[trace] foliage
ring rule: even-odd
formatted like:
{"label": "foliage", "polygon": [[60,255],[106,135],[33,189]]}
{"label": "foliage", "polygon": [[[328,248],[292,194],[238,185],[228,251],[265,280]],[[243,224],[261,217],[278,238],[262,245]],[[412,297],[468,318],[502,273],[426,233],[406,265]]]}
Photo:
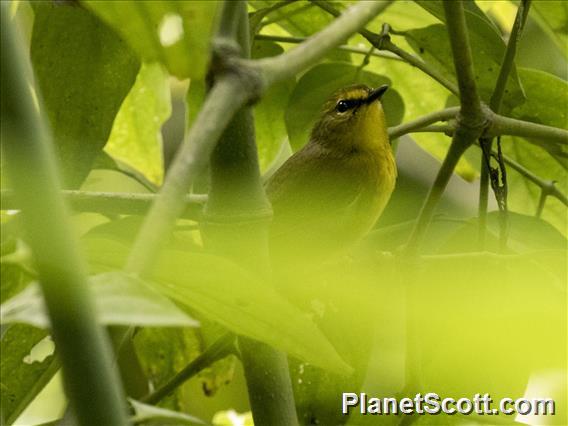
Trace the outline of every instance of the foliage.
{"label": "foliage", "polygon": [[[191,218],[177,219],[171,235],[158,235],[148,249],[158,251],[147,274],[125,269],[149,222],[137,216],[77,206],[69,225],[81,239],[80,251],[89,268],[89,293],[100,325],[136,327],[131,343],[142,377],[153,391],[167,384],[229,332],[264,343],[288,355],[300,423],[402,424],[403,419],[339,415],[341,392],[368,392],[392,397],[432,391],[457,398],[488,391],[493,398],[525,396],[528,383],[551,371],[566,373],[567,192],[567,141],[505,133],[499,137],[504,156],[519,167],[506,166],[508,213],[500,213],[491,201],[486,226],[478,217],[478,180],[484,158],[478,146],[471,146],[452,169],[450,183],[414,257],[405,257],[404,248],[424,219],[419,210],[452,140],[462,124],[456,115],[443,122],[411,129],[398,139],[399,184],[383,217],[366,237],[344,254],[299,275],[291,272],[271,286],[263,267],[262,221],[250,196],[251,215],[218,219],[229,237],[220,250],[206,238],[207,209]],[[85,0],[75,2],[17,2],[13,2],[9,18],[22,29],[31,28],[30,46],[21,40],[21,48],[29,53],[37,106],[48,123],[64,188],[128,194],[148,193],[149,189],[168,194],[168,179],[190,188],[163,160],[166,146],[191,145],[190,130],[218,127],[218,120],[198,115],[208,104],[238,102],[206,96],[212,85],[235,70],[265,70],[259,65],[292,51],[294,45],[338,20],[315,2],[248,1],[252,62],[236,60],[225,35],[215,37],[217,25],[223,30],[223,1],[149,1],[105,2]],[[392,86],[382,100],[391,129],[461,102],[432,76],[438,73],[454,85],[462,76],[464,63],[455,67],[443,1],[397,1],[365,26],[379,38],[385,21],[391,26],[388,40],[411,57],[402,58],[371,46],[360,33],[297,72],[262,88],[259,99],[248,93],[241,99],[253,105],[256,152],[260,170],[267,175],[307,142],[323,101],[336,89],[354,83]],[[8,424],[25,422],[28,404],[46,397],[41,392],[61,367],[57,349],[30,363],[38,344],[50,340],[52,311],[46,309],[39,264],[16,209],[2,207],[1,418]],[[519,40],[519,50],[506,81],[500,115],[565,130],[568,88],[565,80],[536,62],[529,47],[554,52],[553,61],[566,64],[568,27],[565,2],[532,2],[527,28],[539,28]],[[241,348],[222,351],[221,359],[160,401],[151,404],[139,395],[130,400],[132,424],[222,424],[251,410],[255,389]],[[463,2],[475,84],[483,103],[489,103],[501,70],[518,2]],[[553,378],[545,382],[544,395],[557,398],[560,422],[567,412]],[[237,133],[229,150],[236,164],[249,154]],[[191,182],[193,192],[209,192],[207,175],[202,169]],[[2,178],[3,202],[15,179],[26,179],[25,169]],[[166,126],[178,128],[186,141],[169,139]],[[445,416],[439,423],[464,424],[469,418]],[[180,160],[188,170],[197,163],[194,157]],[[241,361],[244,365],[250,399],[246,398]],[[340,12],[353,2],[332,2]],[[271,376],[270,368],[258,365],[261,375]],[[262,248],[249,258],[250,243]],[[479,231],[487,232],[484,245],[479,246]],[[415,159],[433,157],[432,166]]]}

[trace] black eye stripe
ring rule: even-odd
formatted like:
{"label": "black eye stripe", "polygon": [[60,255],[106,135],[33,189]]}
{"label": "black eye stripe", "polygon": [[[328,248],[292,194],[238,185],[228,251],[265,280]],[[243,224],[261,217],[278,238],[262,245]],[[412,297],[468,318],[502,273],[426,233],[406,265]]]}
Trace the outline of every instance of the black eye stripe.
{"label": "black eye stripe", "polygon": [[356,107],[360,105],[361,104],[361,100],[355,99],[343,99],[345,100],[341,100],[337,103],[336,110],[339,112],[344,112],[348,110]]}

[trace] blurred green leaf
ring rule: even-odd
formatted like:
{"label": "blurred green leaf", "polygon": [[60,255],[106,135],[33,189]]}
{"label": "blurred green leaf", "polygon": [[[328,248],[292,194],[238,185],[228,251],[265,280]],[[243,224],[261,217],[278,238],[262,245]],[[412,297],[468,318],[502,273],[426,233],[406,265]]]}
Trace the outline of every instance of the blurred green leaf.
{"label": "blurred green leaf", "polygon": [[[32,273],[34,272],[34,267],[31,250],[23,240],[10,237],[2,240],[1,248],[0,265],[1,269],[0,292],[0,304],[17,294],[30,282]],[[15,224],[13,223],[2,224],[0,229],[3,237],[10,232],[6,228]]]}
{"label": "blurred green leaf", "polygon": [[[262,171],[266,169],[276,157],[287,136],[286,128],[284,122],[284,113],[291,92],[294,86],[294,81],[290,80],[285,80],[270,87],[263,97],[254,107],[255,125],[256,136],[260,166]],[[258,41],[253,46],[251,54],[252,58],[255,59],[279,55],[284,51],[278,44],[271,42]]]}
{"label": "blurred green leaf", "polygon": [[41,360],[30,357],[31,351],[47,337],[46,331],[22,324],[12,324],[2,327],[0,369],[1,384],[0,391],[3,421],[7,424],[12,424],[52,378],[59,368],[59,363],[53,354]]}
{"label": "blurred green leaf", "polygon": [[[550,181],[555,181],[557,186],[562,190],[564,194],[568,193],[568,179],[566,167],[562,160],[556,161],[543,149],[520,138],[512,137],[503,139],[502,144],[504,154],[522,165],[543,179]],[[517,172],[509,167],[507,175],[508,181],[508,201],[510,210],[529,215],[535,215],[541,192],[540,188]],[[566,206],[558,200],[552,197],[548,197],[541,217],[548,221],[564,234],[568,233],[568,219]]]}
{"label": "blurred green leaf", "polygon": [[[259,340],[312,364],[341,374],[350,372],[350,367],[342,360],[333,347],[309,317],[269,286],[256,280],[236,264],[220,257],[209,254],[186,252],[175,250],[165,250],[160,258],[148,284],[166,296],[236,333]],[[97,238],[98,241],[84,239],[85,249],[91,262],[111,268],[120,267],[126,259],[127,247],[115,241]]]}
{"label": "blurred green leaf", "polygon": [[67,187],[78,187],[87,175],[96,157],[103,148],[109,136],[114,118],[123,100],[132,86],[139,67],[139,61],[118,35],[87,10],[71,5],[52,2],[33,2],[35,17],[31,46],[31,58],[41,98],[50,123],[54,141]]}
{"label": "blurred green leaf", "polygon": [[158,288],[165,294],[178,302],[186,305],[238,334],[243,335],[259,340],[301,359],[323,368],[335,371],[339,374],[350,370],[321,332],[309,318],[266,284],[257,281],[236,265],[222,258],[203,254],[177,252],[172,250],[163,256],[154,275]]}
{"label": "blurred green leaf", "polygon": [[[488,103],[493,92],[505,51],[505,43],[497,31],[483,19],[475,14],[467,14],[468,28],[473,29],[468,33],[473,57],[474,75],[480,95],[484,101]],[[411,30],[405,33],[405,37],[414,50],[430,65],[442,72],[449,79],[455,81],[455,69],[446,27],[440,23],[423,28]],[[504,109],[511,109],[524,101],[524,93],[514,66],[507,82],[503,101]]]}
{"label": "blurred green leaf", "polygon": [[161,61],[171,73],[180,79],[187,78],[203,78],[209,57],[209,41],[212,34],[215,15],[220,2],[214,1],[148,1],[106,2],[94,0],[86,0],[81,2],[94,12],[124,37],[127,41],[146,62]]}
{"label": "blurred green leaf", "polygon": [[[566,102],[566,97],[568,93],[568,83],[550,74],[537,70],[520,68],[519,72],[527,95],[527,101],[512,111],[512,117],[561,128],[566,128],[568,121],[568,106]],[[515,137],[502,139],[504,153],[543,179],[557,182],[556,184],[563,193],[568,193],[568,173],[566,165],[566,160],[568,153],[565,146],[552,144],[548,142],[534,139],[526,140]],[[509,168],[509,202],[511,210],[531,215],[535,213],[540,195],[540,189],[530,181]],[[548,196],[542,216],[565,235],[568,229],[567,208],[558,200]]]}
{"label": "blurred green leaf", "polygon": [[81,187],[81,190],[86,191],[92,191],[126,193],[146,193],[150,192],[149,189],[137,180],[121,172],[107,169],[94,169],[89,174],[87,178]]}
{"label": "blurred green leaf", "polygon": [[[90,277],[91,287],[100,324],[111,325],[166,326],[185,326],[195,327],[200,324],[178,308],[175,304],[139,279],[119,272],[111,272]],[[0,316],[2,324],[13,323],[26,323],[41,328],[49,328],[49,321],[41,292],[37,284],[32,284],[19,294],[2,305],[2,310]]]}
{"label": "blurred green leaf", "polygon": [[134,410],[134,415],[130,419],[131,422],[136,425],[174,426],[186,426],[202,425],[206,423],[194,416],[142,403],[132,399],[128,399]]}
{"label": "blurred green leaf", "polygon": [[[491,27],[498,33],[498,28],[480,8],[474,1],[467,1],[463,3],[465,15],[468,23],[469,30],[475,32],[481,29],[471,24],[476,21],[469,21],[471,15],[478,17]],[[415,0],[418,5],[444,23],[446,22],[445,14],[443,6],[443,0]]]}
{"label": "blurred green leaf", "polygon": [[[275,22],[293,36],[305,36],[310,35],[322,29],[333,20],[332,16],[322,11],[315,5],[307,2],[300,1],[295,4],[291,3],[287,6],[276,10],[271,13],[268,18],[271,22]],[[262,0],[254,0],[249,2],[256,10],[272,6],[278,1]]]}
{"label": "blurred green leaf", "polygon": [[[514,399],[524,395],[528,379],[535,372],[551,369],[566,370],[566,273],[561,279],[535,264],[533,252],[514,256],[504,256],[486,253],[473,253],[468,255],[431,256],[420,261],[419,267],[411,268],[403,274],[407,282],[412,284],[408,301],[410,343],[413,353],[410,368],[419,373],[421,384],[420,391],[432,391],[457,398],[475,394],[481,388],[495,400],[507,396]],[[537,343],[532,339],[538,335]]]}
{"label": "blurred green leaf", "polygon": [[[321,30],[328,24],[333,21],[334,17],[329,14],[310,2],[302,1],[290,2],[290,4],[269,13],[264,19],[262,24],[257,24],[256,26],[262,34],[262,25],[267,24],[277,25],[283,29],[287,33],[293,36],[304,37],[312,35]],[[331,50],[325,56],[331,60],[351,62],[351,58],[350,53],[337,50]],[[280,2],[271,0],[253,0],[248,3],[259,12],[263,9],[273,6]]]}
{"label": "blurred green leaf", "polygon": [[[358,73],[358,67],[343,63],[329,63],[317,65],[303,75],[296,85],[290,97],[285,115],[286,126],[291,144],[294,150],[298,150],[309,141],[310,132],[318,117],[324,102],[338,89],[356,83],[365,84],[370,87],[377,87],[383,84],[392,84],[389,78],[364,70]],[[389,126],[399,124],[404,114],[404,103],[396,90],[391,88],[383,95],[382,102],[386,117]]]}
{"label": "blurred green leaf", "polygon": [[[163,385],[201,353],[201,342],[195,329],[183,328],[164,328],[146,327],[137,331],[133,339],[133,343],[139,360],[152,389],[156,389]],[[187,412],[191,396],[187,382],[179,387],[175,391],[160,402],[161,407],[183,412]]]}
{"label": "blurred green leaf", "polygon": [[[509,211],[508,216],[509,235],[508,240],[508,246],[511,251],[517,253],[533,252],[539,250],[566,250],[568,241],[558,230],[542,219]],[[453,234],[449,235],[436,252],[440,253],[473,252],[478,250],[477,238],[478,226],[477,218],[473,218],[456,230]],[[499,243],[500,227],[498,210],[487,214],[487,236],[485,250],[496,253],[500,252]]]}
{"label": "blurred green leaf", "polygon": [[531,7],[537,13],[533,13],[532,16],[538,23],[551,37],[556,43],[565,56],[568,56],[568,4],[564,1],[559,1],[547,0],[546,2],[540,1],[535,1],[531,3]]}
{"label": "blurred green leaf", "polygon": [[[562,128],[568,127],[568,82],[553,75],[539,70],[524,68],[520,68],[519,72],[527,97],[527,99],[525,103],[515,108],[511,113],[512,117],[541,124]],[[533,139],[529,139],[529,141],[539,145],[548,151],[553,155],[568,159],[568,150],[565,145],[555,145],[550,142]]]}
{"label": "blurred green leaf", "polygon": [[109,139],[104,150],[113,157],[129,165],[143,173],[150,180],[156,184],[161,184],[163,176],[162,144],[161,127],[171,114],[171,105],[168,75],[159,63],[143,63],[135,83],[122,105],[115,119]]}

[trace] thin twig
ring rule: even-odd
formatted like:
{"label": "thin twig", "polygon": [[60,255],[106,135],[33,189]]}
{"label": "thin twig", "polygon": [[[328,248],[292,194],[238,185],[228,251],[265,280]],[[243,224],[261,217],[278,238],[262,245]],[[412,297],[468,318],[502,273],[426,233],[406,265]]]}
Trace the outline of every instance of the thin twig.
{"label": "thin twig", "polygon": [[[71,206],[73,210],[81,212],[90,212],[106,214],[145,215],[158,195],[153,194],[127,193],[93,192],[89,191],[69,190],[62,190],[60,193],[64,200]],[[185,209],[180,217],[187,219],[199,220],[201,216],[203,207],[207,199],[207,195],[185,195]],[[1,200],[1,210],[18,210],[21,208],[12,190],[3,190],[0,192]]]}
{"label": "thin twig", "polygon": [[[490,102],[490,108],[496,114],[500,112],[501,102],[505,92],[509,76],[514,66],[514,58],[516,54],[517,43],[520,38],[524,25],[528,16],[531,0],[523,0],[519,5],[510,37],[507,46],[496,84]],[[481,165],[478,215],[479,219],[478,224],[478,243],[480,251],[484,248],[486,231],[488,197],[489,175],[490,162],[482,161]],[[491,151],[493,142],[491,137],[480,139],[480,146],[485,151]]]}
{"label": "thin twig", "polygon": [[263,71],[268,85],[294,76],[310,64],[317,63],[329,50],[338,46],[348,37],[357,32],[388,6],[392,1],[361,2],[350,7],[337,19],[294,49],[275,57],[260,59],[253,62]]}
{"label": "thin twig", "polygon": [[[385,50],[395,54],[407,63],[421,70],[450,91],[452,93],[458,95],[458,89],[455,84],[448,80],[439,72],[417,57],[405,51],[393,43],[389,35],[390,27],[386,23],[381,34],[375,33],[366,29],[362,29],[358,32],[371,43],[370,44],[379,50]],[[323,10],[334,16],[340,16],[340,11],[335,8],[330,2],[324,1],[310,0]]]}
{"label": "thin twig", "polygon": [[196,358],[180,371],[172,378],[158,389],[140,399],[140,401],[149,404],[156,404],[173,392],[181,385],[215,362],[231,354],[236,352],[235,342],[236,338],[234,334],[228,333],[221,337]]}
{"label": "thin twig", "polygon": [[[271,41],[283,43],[296,44],[302,43],[308,39],[305,37],[296,37],[280,36],[261,34],[255,35],[255,40],[260,41]],[[370,51],[370,55],[376,57],[403,62],[407,63],[397,55],[387,51],[381,51],[375,48]],[[369,53],[369,49],[350,45],[341,45],[334,48],[337,50],[344,51],[357,54],[366,55]]]}
{"label": "thin twig", "polygon": [[416,130],[440,121],[448,121],[455,118],[459,111],[459,107],[451,107],[425,115],[413,120],[388,129],[389,138],[392,140],[397,138],[407,133],[410,133]]}

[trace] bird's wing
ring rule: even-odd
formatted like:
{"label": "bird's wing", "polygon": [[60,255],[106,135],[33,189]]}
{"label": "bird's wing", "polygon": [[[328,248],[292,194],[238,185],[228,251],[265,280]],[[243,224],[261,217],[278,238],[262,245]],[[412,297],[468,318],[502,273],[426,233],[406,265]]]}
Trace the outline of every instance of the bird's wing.
{"label": "bird's wing", "polygon": [[284,232],[297,232],[302,229],[308,230],[313,224],[337,220],[352,206],[363,190],[366,172],[362,164],[332,155],[317,145],[312,145],[298,152],[287,161],[269,180],[266,185],[266,190],[274,211],[273,225],[271,233],[273,237]]}

